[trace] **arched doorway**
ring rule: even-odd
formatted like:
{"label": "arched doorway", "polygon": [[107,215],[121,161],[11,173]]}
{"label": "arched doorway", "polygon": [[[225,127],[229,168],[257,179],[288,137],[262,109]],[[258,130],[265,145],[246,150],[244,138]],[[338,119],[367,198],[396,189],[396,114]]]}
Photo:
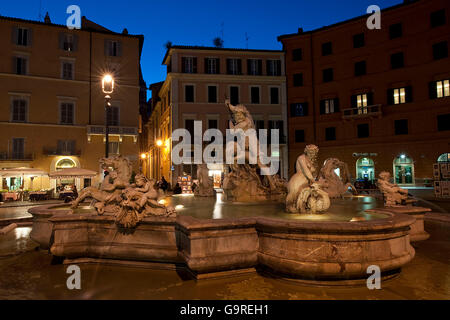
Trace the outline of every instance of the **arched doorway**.
{"label": "arched doorway", "polygon": [[57,171],[58,170],[70,168],[74,168],[78,166],[76,164],[73,160],[67,158],[63,158],[57,162],[55,167]]}
{"label": "arched doorway", "polygon": [[440,163],[450,163],[450,153],[445,153],[443,154],[442,154],[438,157],[437,162]]}
{"label": "arched doorway", "polygon": [[361,157],[363,158],[359,158],[356,162],[356,174],[357,180],[363,180],[368,179],[366,180],[373,181],[375,178],[375,169],[374,162],[371,158],[365,157]]}
{"label": "arched doorway", "polygon": [[406,155],[405,154],[401,154],[401,155],[394,159],[393,167],[395,183],[400,184],[414,184],[415,179],[414,178],[414,164],[412,159]]}

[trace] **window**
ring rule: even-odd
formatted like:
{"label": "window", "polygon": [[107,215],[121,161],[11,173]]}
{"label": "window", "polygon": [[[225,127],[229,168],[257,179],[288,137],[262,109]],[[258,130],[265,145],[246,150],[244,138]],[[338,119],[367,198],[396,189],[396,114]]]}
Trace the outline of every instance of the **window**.
{"label": "window", "polygon": [[220,72],[220,59],[216,58],[205,58],[205,73],[208,74],[219,74]]}
{"label": "window", "polygon": [[119,126],[120,121],[119,120],[119,107],[115,106],[111,106],[107,108],[107,121],[110,126]]}
{"label": "window", "polygon": [[295,61],[301,61],[302,59],[302,50],[301,48],[297,48],[292,51],[292,60]]}
{"label": "window", "polygon": [[298,87],[303,86],[303,74],[301,73],[297,73],[299,74],[294,74],[293,77],[293,86]]}
{"label": "window", "polygon": [[369,137],[369,124],[365,123],[367,124],[361,124],[357,125],[357,130],[358,138],[364,138]]}
{"label": "window", "polygon": [[120,41],[110,40],[105,40],[105,55],[107,56],[114,57],[118,57],[122,55],[122,50],[121,43]]}
{"label": "window", "polygon": [[328,43],[323,43],[322,46],[322,56],[324,56],[331,55],[332,53],[332,43],[330,42],[326,42]]}
{"label": "window", "polygon": [[25,158],[24,149],[25,139],[23,138],[12,138],[12,159],[16,159],[18,160],[23,159]]}
{"label": "window", "polygon": [[448,56],[448,50],[447,41],[446,41],[438,43],[434,44],[433,44],[432,48],[433,52],[433,59],[436,60],[437,60],[449,57]]}
{"label": "window", "polygon": [[373,105],[373,94],[371,93],[364,93],[360,94],[354,95],[351,98],[351,104],[352,108],[357,108],[358,110],[358,114],[367,114],[368,112],[368,106]]}
{"label": "window", "polygon": [[251,94],[251,103],[254,104],[259,104],[260,102],[260,88],[258,87],[252,87],[250,88]]}
{"label": "window", "polygon": [[258,59],[248,59],[247,61],[248,75],[261,75],[262,73],[262,60]]}
{"label": "window", "polygon": [[284,136],[284,124],[282,120],[269,120],[268,123],[269,130],[267,138],[268,140],[266,141],[270,144],[272,142],[271,137],[272,130],[278,129],[279,138],[279,141],[283,143],[285,141]]}
{"label": "window", "polygon": [[209,119],[208,122],[208,129],[218,129],[218,120],[214,119]]}
{"label": "window", "polygon": [[70,52],[75,51],[76,51],[77,41],[77,36],[73,34],[63,33],[61,33],[59,37],[59,48],[62,50]]}
{"label": "window", "polygon": [[72,103],[61,103],[60,106],[60,124],[67,124],[71,125],[74,124],[74,104]]}
{"label": "window", "polygon": [[308,103],[304,102],[305,103],[295,103],[291,104],[291,116],[294,117],[298,117],[307,116],[308,114]]}
{"label": "window", "polygon": [[355,76],[361,76],[366,74],[366,61],[359,61],[361,62],[356,62],[354,66],[355,68]]}
{"label": "window", "polygon": [[432,82],[432,83],[434,86],[434,97],[436,98],[449,97],[450,95],[450,80],[439,80],[441,81]]}
{"label": "window", "polygon": [[109,142],[109,154],[113,154],[116,155],[120,154],[120,142]]}
{"label": "window", "polygon": [[320,101],[320,114],[330,114],[332,113],[339,112],[339,99],[337,98],[333,98],[335,99],[325,99]]}
{"label": "window", "polygon": [[331,68],[327,68],[329,69],[324,69],[323,72],[323,82],[329,82],[333,81],[334,76],[333,75],[333,69]]}
{"label": "window", "polygon": [[395,120],[394,123],[395,131],[395,135],[404,135],[408,134],[408,120],[406,119],[402,119],[400,120]]}
{"label": "window", "polygon": [[360,48],[365,46],[365,38],[364,33],[360,33],[353,36],[353,47],[356,48]]}
{"label": "window", "polygon": [[58,140],[57,145],[57,154],[60,155],[71,155],[75,154],[75,140]]}
{"label": "window", "polygon": [[14,122],[27,122],[28,101],[26,99],[22,98],[14,98],[12,101],[12,108],[11,121]]}
{"label": "window", "polygon": [[304,130],[295,130],[295,141],[296,143],[300,143],[305,142],[305,134]]}
{"label": "window", "polygon": [[191,141],[190,144],[193,144],[194,138],[194,120],[192,119],[186,119],[185,122],[185,129],[189,132],[191,137]]}
{"label": "window", "polygon": [[217,86],[208,86],[208,102],[211,103],[217,103]]}
{"label": "window", "polygon": [[182,57],[182,73],[197,73],[197,58],[195,57]]}
{"label": "window", "polygon": [[279,104],[279,88],[275,87],[271,87],[273,88],[270,88],[270,103],[273,104]]}
{"label": "window", "polygon": [[389,37],[390,39],[394,39],[397,38],[402,37],[402,25],[401,23],[397,23],[389,26]]}
{"label": "window", "polygon": [[403,52],[400,52],[392,54],[390,59],[391,61],[391,68],[394,69],[400,68],[404,67],[404,56]]}
{"label": "window", "polygon": [[268,60],[266,61],[267,71],[267,75],[270,76],[281,76],[281,60]]}
{"label": "window", "polygon": [[13,65],[14,73],[18,75],[27,75],[28,73],[28,58],[22,57],[14,57],[13,60]]}
{"label": "window", "polygon": [[230,89],[230,103],[233,105],[238,105],[240,100],[239,99],[239,87],[235,86],[231,86]]}
{"label": "window", "polygon": [[192,85],[186,85],[185,88],[185,102],[194,102],[194,86]]}
{"label": "window", "polygon": [[438,115],[437,118],[438,131],[446,131],[450,130],[450,114],[444,114],[442,115]]}
{"label": "window", "polygon": [[396,104],[400,104],[412,102],[412,88],[413,87],[409,86],[407,87],[391,89],[388,89],[388,104],[391,105]]}
{"label": "window", "polygon": [[442,10],[435,11],[430,14],[430,20],[431,26],[432,28],[444,25],[446,24],[446,20],[445,9],[440,9]]}
{"label": "window", "polygon": [[327,141],[331,141],[336,140],[336,128],[334,127],[330,127],[325,129],[325,140]]}
{"label": "window", "polygon": [[74,78],[74,64],[73,62],[69,62],[65,61],[63,62],[62,63],[62,79],[69,80],[73,80]]}
{"label": "window", "polygon": [[13,32],[14,41],[13,41],[16,45],[23,46],[27,46],[31,45],[31,29],[25,28],[20,28],[14,27]]}
{"label": "window", "polygon": [[242,64],[241,59],[227,59],[227,74],[234,75],[241,75],[242,73]]}

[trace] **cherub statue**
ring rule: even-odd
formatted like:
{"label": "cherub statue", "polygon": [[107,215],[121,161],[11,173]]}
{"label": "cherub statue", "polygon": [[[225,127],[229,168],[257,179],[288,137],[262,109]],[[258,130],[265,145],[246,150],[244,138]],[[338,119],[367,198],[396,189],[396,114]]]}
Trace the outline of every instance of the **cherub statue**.
{"label": "cherub statue", "polygon": [[408,191],[399,187],[398,185],[390,182],[390,173],[385,171],[384,171],[379,174],[378,187],[383,195],[385,204],[386,207],[390,207],[398,205],[404,205],[408,203],[413,202],[412,200],[408,200]]}

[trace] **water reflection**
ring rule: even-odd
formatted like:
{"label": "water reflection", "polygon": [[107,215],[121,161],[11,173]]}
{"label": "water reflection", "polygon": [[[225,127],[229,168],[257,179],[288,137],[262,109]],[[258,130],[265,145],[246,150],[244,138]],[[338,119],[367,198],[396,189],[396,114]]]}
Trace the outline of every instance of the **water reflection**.
{"label": "water reflection", "polygon": [[370,214],[364,213],[365,210],[372,209],[383,206],[381,199],[377,199],[370,196],[365,196],[347,197],[343,199],[334,199],[329,210],[325,213],[319,214],[289,214],[285,212],[285,207],[283,203],[264,202],[254,203],[232,203],[224,201],[222,193],[217,193],[215,197],[174,196],[165,198],[166,204],[175,207],[183,205],[182,210],[177,210],[178,215],[187,215],[202,219],[220,219],[261,216],[298,220],[323,221],[349,221],[357,216],[367,220],[379,219],[388,217],[386,215],[376,213]]}

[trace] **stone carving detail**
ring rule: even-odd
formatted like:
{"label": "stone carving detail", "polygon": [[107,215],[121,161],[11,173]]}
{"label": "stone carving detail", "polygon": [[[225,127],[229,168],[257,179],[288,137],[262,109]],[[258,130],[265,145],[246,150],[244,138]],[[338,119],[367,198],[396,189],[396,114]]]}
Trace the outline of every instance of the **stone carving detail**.
{"label": "stone carving detail", "polygon": [[[321,185],[323,190],[327,192],[330,198],[337,198],[341,197],[351,188],[354,194],[358,193],[356,189],[351,182],[351,178],[349,170],[347,164],[343,162],[336,158],[328,158],[325,162],[319,173],[319,184]],[[340,176],[337,175],[335,171],[338,167],[340,172]]]}
{"label": "stone carving detail", "polygon": [[293,175],[288,184],[288,194],[286,200],[286,211],[290,213],[309,212],[313,213],[326,211],[330,206],[330,200],[328,195],[322,188],[321,184],[316,181],[317,177],[317,161],[319,149],[316,145],[307,145],[302,155],[297,158],[296,165],[296,174]]}
{"label": "stone carving detail", "polygon": [[128,159],[121,156],[99,159],[103,169],[107,169],[110,173],[104,180],[100,188],[90,187],[83,189],[80,193],[78,198],[72,202],[72,209],[77,208],[79,204],[87,198],[92,198],[96,201],[94,206],[98,214],[102,216],[105,212],[115,215],[117,224],[126,228],[132,228],[136,226],[142,218],[149,215],[156,216],[175,216],[176,213],[173,207],[167,207],[157,201],[161,197],[155,186],[155,181],[147,179],[144,175],[140,174],[136,175],[134,184],[130,184],[131,174],[132,169]]}
{"label": "stone carving detail", "polygon": [[408,191],[399,187],[398,185],[390,182],[390,177],[391,177],[389,172],[384,171],[379,174],[378,187],[383,195],[384,199],[384,203],[386,207],[391,207],[399,205],[405,205],[414,202],[414,200],[408,198]]}
{"label": "stone carving detail", "polygon": [[[258,171],[268,166],[261,163],[259,155],[257,157],[257,164],[253,165],[249,163],[250,154],[248,141],[245,142],[245,164],[237,164],[238,155],[235,158],[235,163],[229,166],[230,172],[224,178],[223,185],[224,195],[227,200],[242,202],[248,202],[270,200],[275,200],[279,201],[285,198],[287,186],[287,182],[277,175],[260,175]],[[245,133],[250,129],[255,129],[254,121],[250,113],[245,106],[241,104],[234,106],[227,99],[226,104],[232,119],[229,124],[230,129],[242,129]],[[232,142],[236,150],[240,150],[240,145],[236,142]],[[259,146],[257,138],[255,143]]]}
{"label": "stone carving detail", "polygon": [[206,197],[210,197],[215,195],[214,185],[213,182],[212,177],[209,177],[209,171],[207,165],[208,164],[199,164],[197,168],[197,178],[199,183],[197,187],[193,193],[197,196]]}

